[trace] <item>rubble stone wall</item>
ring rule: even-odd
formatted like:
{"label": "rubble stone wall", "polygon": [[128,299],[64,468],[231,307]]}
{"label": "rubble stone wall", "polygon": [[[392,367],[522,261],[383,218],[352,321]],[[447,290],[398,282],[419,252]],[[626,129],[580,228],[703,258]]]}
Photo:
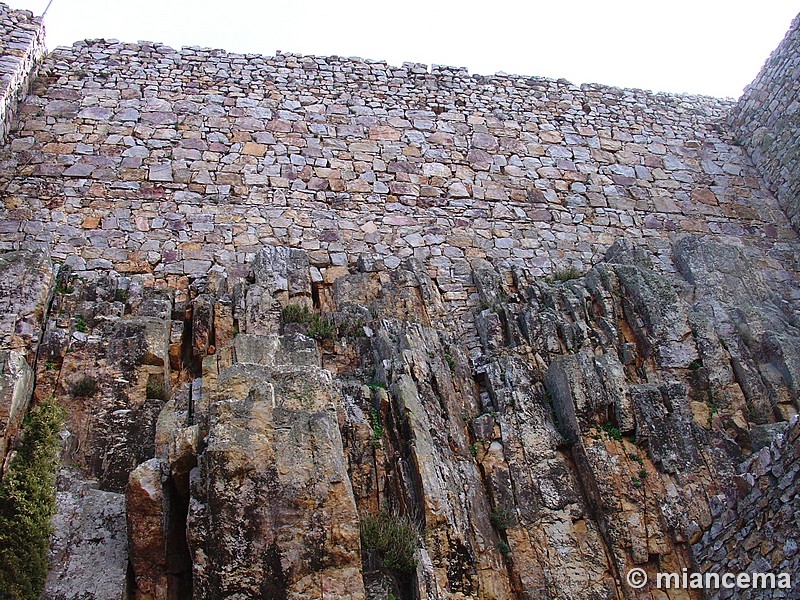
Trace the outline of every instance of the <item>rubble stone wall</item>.
{"label": "rubble stone wall", "polygon": [[729,123],[735,134],[751,157],[768,188],[775,193],[795,227],[800,227],[800,14],[794,20],[784,39],[767,60],[758,76],[746,89],[731,113]]}
{"label": "rubble stone wall", "polygon": [[[800,561],[796,533],[800,524],[800,512],[797,505],[797,499],[800,492],[800,422],[796,417],[791,420],[786,432],[770,445],[762,448],[740,467],[738,494],[729,497],[719,496],[713,499],[711,506],[714,522],[693,549],[701,572],[736,573],[789,573],[796,590]],[[784,598],[785,590],[776,589],[746,592],[730,590],[721,593],[719,597],[763,598]]]}
{"label": "rubble stone wall", "polygon": [[37,68],[45,54],[44,29],[40,19],[33,16],[29,10],[13,10],[5,4],[0,4],[0,143],[5,142],[19,101],[27,94],[31,80],[35,76]]}
{"label": "rubble stone wall", "polygon": [[541,275],[570,267],[585,271],[623,234],[655,251],[664,268],[671,270],[670,238],[681,233],[706,234],[734,244],[757,247],[765,252],[765,267],[785,278],[795,271],[795,233],[774,197],[761,185],[748,158],[725,128],[730,102],[713,98],[680,96],[507,75],[483,77],[458,69],[409,64],[399,67],[366,60],[285,55],[266,57],[197,49],[175,50],[162,45],[93,41],[55,50],[44,62],[43,75],[19,112],[19,131],[0,155],[0,173],[7,186],[7,199],[0,211],[0,250],[49,245],[53,254],[83,276],[112,269],[122,273],[140,273],[178,288],[217,265],[243,268],[263,245],[286,245],[307,250],[319,280],[327,268],[352,264],[364,252],[393,268],[410,255],[420,259],[456,311],[476,300],[469,261],[482,257],[503,268],[521,264]]}

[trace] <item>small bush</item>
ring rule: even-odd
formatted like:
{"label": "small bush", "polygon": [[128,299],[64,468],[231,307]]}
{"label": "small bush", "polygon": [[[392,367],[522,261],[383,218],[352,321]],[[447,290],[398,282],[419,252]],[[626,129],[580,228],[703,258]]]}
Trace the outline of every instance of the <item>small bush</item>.
{"label": "small bush", "polygon": [[504,541],[500,541],[498,544],[498,549],[502,555],[507,559],[510,554],[511,550],[508,544]]}
{"label": "small bush", "polygon": [[469,451],[472,457],[477,457],[478,452],[478,448],[477,444],[474,443],[469,445]]}
{"label": "small bush", "polygon": [[506,511],[501,508],[496,508],[491,512],[490,520],[493,526],[500,532],[504,532],[508,529],[509,523],[509,515]]}
{"label": "small bush", "polygon": [[556,270],[551,277],[551,281],[556,282],[563,282],[579,278],[583,275],[574,267],[568,267],[568,268]]}
{"label": "small bush", "polygon": [[641,466],[643,466],[643,460],[639,455],[632,453],[630,453],[626,456],[631,460],[636,462]]}
{"label": "small bush", "polygon": [[74,287],[67,283],[58,283],[55,288],[55,292],[60,295],[68,295],[74,293]]}
{"label": "small bush", "polygon": [[58,436],[64,416],[63,411],[53,400],[39,403],[26,417],[22,435],[22,443],[14,455],[7,472],[0,483],[0,597],[24,600],[42,598],[47,573],[49,537],[51,533],[51,519],[56,510],[54,473],[58,463]]}
{"label": "small bush", "polygon": [[635,489],[640,489],[642,485],[640,480],[633,478],[631,481],[631,483]]}
{"label": "small bush", "polygon": [[365,337],[366,334],[364,328],[364,324],[362,319],[356,319],[354,320],[346,319],[339,324],[338,329],[338,335],[352,338]]}
{"label": "small bush", "polygon": [[83,315],[77,315],[75,318],[75,330],[82,333],[86,331],[86,324],[85,319]]}
{"label": "small bush", "polygon": [[417,534],[415,526],[408,517],[402,517],[386,510],[381,510],[376,513],[368,515],[361,520],[360,529],[362,547],[366,550],[377,550],[380,554],[385,568],[408,573],[413,571],[416,565],[415,553],[417,546]]}
{"label": "small bush", "polygon": [[146,399],[153,399],[166,400],[166,388],[163,379],[159,377],[148,377],[146,388]]}
{"label": "small bush", "polygon": [[622,434],[620,430],[609,422],[607,422],[602,426],[602,430],[611,438],[617,441],[622,441]]}
{"label": "small bush", "polygon": [[84,376],[71,385],[70,392],[73,397],[78,397],[89,398],[95,396],[99,388],[95,379],[89,376]]}
{"label": "small bush", "polygon": [[337,333],[337,328],[333,320],[315,313],[312,316],[310,320],[310,324],[307,332],[308,336],[318,340],[331,339],[335,337]]}
{"label": "small bush", "polygon": [[696,370],[700,369],[703,365],[701,360],[694,360],[689,364],[688,368],[691,370]]}
{"label": "small bush", "polygon": [[445,353],[444,357],[445,361],[448,365],[452,373],[456,371],[456,363],[451,354],[447,353]]}
{"label": "small bush", "polygon": [[282,319],[284,323],[307,323],[311,321],[312,315],[307,306],[298,304],[289,304],[282,308]]}
{"label": "small bush", "polygon": [[377,440],[383,436],[384,430],[380,420],[379,414],[375,408],[370,408],[370,416],[371,426],[373,431],[374,439]]}

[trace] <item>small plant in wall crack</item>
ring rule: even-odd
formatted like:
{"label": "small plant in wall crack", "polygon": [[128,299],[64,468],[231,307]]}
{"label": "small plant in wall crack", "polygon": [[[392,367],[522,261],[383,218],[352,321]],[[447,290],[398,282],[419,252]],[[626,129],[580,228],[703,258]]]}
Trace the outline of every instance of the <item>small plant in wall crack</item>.
{"label": "small plant in wall crack", "polygon": [[621,441],[623,436],[620,429],[615,426],[610,422],[606,422],[602,427],[602,431],[605,432],[608,437],[617,441]]}
{"label": "small plant in wall crack", "polygon": [[77,315],[75,318],[75,330],[82,333],[85,332],[87,327],[85,319],[83,315]]}
{"label": "small plant in wall crack", "polygon": [[374,439],[377,440],[381,439],[384,433],[384,429],[380,421],[380,417],[378,412],[373,406],[370,410],[370,419],[371,425],[373,432]]}
{"label": "small plant in wall crack", "polygon": [[416,566],[417,528],[410,517],[399,515],[386,509],[369,514],[361,518],[360,529],[362,547],[367,550],[376,550],[382,558],[384,568],[409,573],[413,571]]}
{"label": "small plant in wall crack", "polygon": [[89,376],[83,376],[72,384],[70,387],[70,393],[73,397],[80,398],[90,398],[96,395],[99,390],[99,387],[96,380]]}

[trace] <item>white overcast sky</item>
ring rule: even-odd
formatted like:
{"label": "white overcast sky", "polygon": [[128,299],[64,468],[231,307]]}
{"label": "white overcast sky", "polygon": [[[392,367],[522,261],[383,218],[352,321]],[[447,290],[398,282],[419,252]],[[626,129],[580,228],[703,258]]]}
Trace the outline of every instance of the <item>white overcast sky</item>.
{"label": "white overcast sky", "polygon": [[[277,51],[322,55],[358,56],[399,65],[406,61],[467,67],[471,73],[485,74],[500,72],[568,79],[575,83],[592,82],[662,91],[738,97],[786,33],[793,17],[800,11],[800,0],[563,0],[493,1],[395,0],[391,1],[243,0],[53,0],[45,18],[49,49],[87,38],[160,41],[174,47],[199,46],[272,55]],[[2,0],[16,8],[26,8],[40,15],[49,0]]]}

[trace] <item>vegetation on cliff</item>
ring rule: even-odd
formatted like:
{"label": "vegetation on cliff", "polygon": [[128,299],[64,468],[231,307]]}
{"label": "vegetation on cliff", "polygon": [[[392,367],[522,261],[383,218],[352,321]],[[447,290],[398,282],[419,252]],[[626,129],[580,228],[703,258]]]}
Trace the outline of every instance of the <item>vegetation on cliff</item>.
{"label": "vegetation on cliff", "polygon": [[55,401],[41,402],[29,412],[25,420],[22,443],[18,448],[0,484],[0,599],[18,600],[40,598],[44,588],[47,571],[48,538],[51,532],[51,519],[55,511],[55,471],[58,454],[58,436],[63,418],[63,410]]}
{"label": "vegetation on cliff", "polygon": [[399,516],[387,510],[381,510],[363,517],[360,525],[362,546],[365,550],[377,550],[380,554],[384,568],[404,572],[412,572],[416,565],[415,555],[417,542],[417,535],[413,522],[409,518]]}

